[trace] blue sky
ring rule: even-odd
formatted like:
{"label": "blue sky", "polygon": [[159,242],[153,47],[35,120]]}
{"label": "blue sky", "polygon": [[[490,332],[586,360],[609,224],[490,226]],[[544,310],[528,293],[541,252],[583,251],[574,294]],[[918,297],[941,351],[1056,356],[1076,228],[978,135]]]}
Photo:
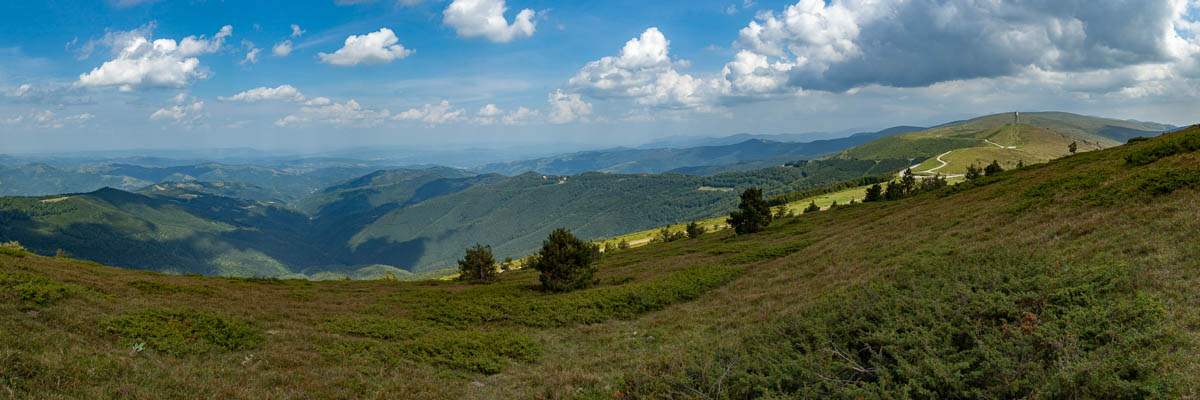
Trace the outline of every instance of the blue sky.
{"label": "blue sky", "polygon": [[84,2],[6,2],[0,13],[0,153],[135,148],[254,147],[266,149],[318,149],[382,144],[484,146],[530,143],[635,144],[666,136],[826,131],[833,132],[908,124],[934,124],[970,116],[1015,110],[1055,110],[1181,124],[1199,122],[1200,67],[1199,0],[1094,1],[1068,0],[975,2],[970,0],[630,1],[445,0],[191,1],[104,0]]}

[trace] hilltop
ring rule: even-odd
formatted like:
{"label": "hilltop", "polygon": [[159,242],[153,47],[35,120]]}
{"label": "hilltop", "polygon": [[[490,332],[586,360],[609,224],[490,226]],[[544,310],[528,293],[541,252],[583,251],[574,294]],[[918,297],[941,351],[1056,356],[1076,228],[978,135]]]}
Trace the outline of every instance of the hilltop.
{"label": "hilltop", "polygon": [[1200,308],[1193,293],[1200,280],[1195,255],[1200,187],[1200,127],[1126,145],[1075,155],[895,201],[859,204],[775,221],[765,232],[736,237],[726,232],[605,254],[595,287],[564,295],[538,292],[534,270],[502,273],[498,283],[357,281],[343,282],[169,276],[110,268],[63,258],[38,257],[8,246],[0,255],[0,391],[19,397],[177,397],[632,398],[686,396],[721,398],[768,397],[1083,397],[1098,393],[1117,398],[1171,398],[1195,396],[1200,365]]}
{"label": "hilltop", "polygon": [[[1019,119],[1012,113],[995,114],[963,121],[950,123],[924,130],[893,135],[842,151],[836,157],[852,159],[876,159],[907,158],[918,161],[924,161],[954,150],[970,148],[980,148],[974,156],[988,156],[994,154],[1011,161],[1014,166],[1018,160],[1024,160],[1027,165],[1067,154],[1067,146],[1072,142],[1078,142],[1079,151],[1106,148],[1124,143],[1130,138],[1142,136],[1156,136],[1175,127],[1159,124],[1123,121],[1058,112],[1020,113]],[[1013,146],[1021,153],[1003,152]]]}

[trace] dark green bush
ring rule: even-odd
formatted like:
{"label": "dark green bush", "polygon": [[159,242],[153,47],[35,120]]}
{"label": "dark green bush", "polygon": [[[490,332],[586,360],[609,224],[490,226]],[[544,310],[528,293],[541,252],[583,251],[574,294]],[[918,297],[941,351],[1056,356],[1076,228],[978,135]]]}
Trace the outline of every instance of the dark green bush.
{"label": "dark green bush", "polygon": [[377,339],[392,340],[405,340],[412,339],[430,331],[435,327],[427,322],[419,322],[411,319],[370,317],[347,317],[330,320],[323,325],[326,329],[336,332]]}
{"label": "dark green bush", "polygon": [[194,311],[156,310],[141,311],[105,321],[100,325],[104,332],[137,341],[143,341],[151,348],[174,355],[197,354],[217,350],[241,350],[254,348],[263,342],[264,336],[249,323],[233,318],[205,312]]}
{"label": "dark green bush", "polygon": [[41,306],[49,305],[67,297],[82,288],[78,286],[69,284],[56,280],[18,271],[0,271],[0,287],[14,294],[21,300]]}
{"label": "dark green bush", "polygon": [[204,286],[185,286],[172,284],[163,282],[144,280],[127,281],[127,285],[133,287],[146,294],[165,294],[188,293],[207,295],[211,294],[215,291],[212,288]]}

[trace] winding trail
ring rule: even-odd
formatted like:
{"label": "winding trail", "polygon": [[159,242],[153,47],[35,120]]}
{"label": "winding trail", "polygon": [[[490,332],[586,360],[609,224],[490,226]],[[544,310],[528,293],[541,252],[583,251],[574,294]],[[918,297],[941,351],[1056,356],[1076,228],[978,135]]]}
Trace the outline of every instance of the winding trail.
{"label": "winding trail", "polygon": [[937,161],[941,162],[941,165],[937,167],[925,171],[921,171],[917,172],[923,174],[927,173],[931,173],[948,165],[948,162],[944,161],[942,157],[952,152],[952,150],[937,156],[936,159]]}

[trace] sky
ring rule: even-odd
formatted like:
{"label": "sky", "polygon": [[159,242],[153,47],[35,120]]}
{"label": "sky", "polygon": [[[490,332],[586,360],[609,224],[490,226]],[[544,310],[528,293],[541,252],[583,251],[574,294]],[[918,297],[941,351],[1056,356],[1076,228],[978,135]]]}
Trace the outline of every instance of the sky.
{"label": "sky", "polygon": [[894,125],[929,125],[998,112],[1051,110],[1182,125],[1200,122],[1200,0],[695,0],[681,1],[407,0],[220,1],[212,0],[49,0],[0,3],[0,153],[50,152],[143,148],[190,148],[329,149],[379,145],[469,147],[534,144],[633,145],[667,136],[873,131]]}

